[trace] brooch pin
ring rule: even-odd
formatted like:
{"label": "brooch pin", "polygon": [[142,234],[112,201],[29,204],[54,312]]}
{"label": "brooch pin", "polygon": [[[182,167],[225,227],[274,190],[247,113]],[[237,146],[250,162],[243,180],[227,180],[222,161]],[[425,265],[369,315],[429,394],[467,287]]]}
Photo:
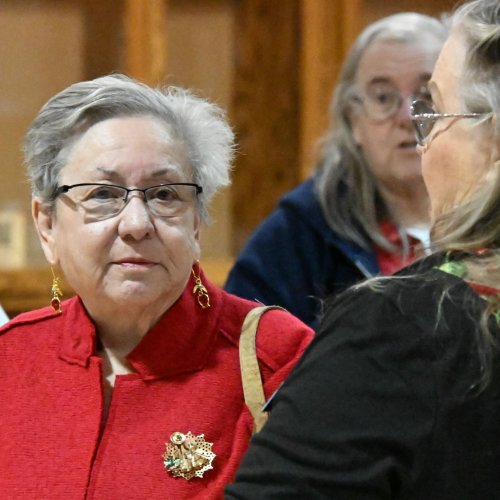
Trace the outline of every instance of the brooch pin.
{"label": "brooch pin", "polygon": [[188,481],[195,476],[199,478],[203,477],[204,472],[212,468],[212,461],[216,456],[212,451],[212,447],[213,443],[206,442],[203,434],[196,436],[189,432],[186,434],[179,432],[174,432],[170,437],[170,443],[166,443],[166,450],[162,457],[164,460],[164,467],[168,471],[175,477],[182,477]]}

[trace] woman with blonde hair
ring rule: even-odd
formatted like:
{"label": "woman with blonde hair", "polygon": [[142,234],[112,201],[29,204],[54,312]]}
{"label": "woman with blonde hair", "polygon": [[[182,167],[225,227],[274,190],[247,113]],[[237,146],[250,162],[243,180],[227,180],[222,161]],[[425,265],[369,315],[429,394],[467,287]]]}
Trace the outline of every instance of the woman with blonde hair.
{"label": "woman with blonde hair", "polygon": [[228,498],[339,499],[451,499],[469,500],[498,498],[500,451],[500,210],[500,3],[496,0],[476,0],[462,5],[453,15],[451,33],[440,54],[429,84],[431,99],[413,101],[412,113],[423,166],[423,175],[431,200],[433,255],[388,278],[377,278],[351,289],[330,304],[315,340],[274,400],[269,422],[254,440],[238,474],[236,483],[228,489]]}

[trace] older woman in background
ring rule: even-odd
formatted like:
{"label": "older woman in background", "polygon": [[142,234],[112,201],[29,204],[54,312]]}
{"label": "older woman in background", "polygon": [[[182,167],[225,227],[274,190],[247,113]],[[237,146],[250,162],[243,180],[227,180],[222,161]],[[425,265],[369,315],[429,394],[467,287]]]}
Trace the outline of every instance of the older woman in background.
{"label": "older woman in background", "polygon": [[409,96],[428,98],[426,85],[447,32],[446,26],[435,18],[415,13],[400,13],[380,20],[368,26],[357,39],[345,60],[331,106],[331,126],[324,139],[315,175],[283,198],[277,208],[257,229],[238,258],[224,288],[232,293],[267,304],[279,304],[311,326],[315,326],[321,313],[322,299],[368,277],[391,274],[415,258],[414,244],[428,244],[428,198],[422,178],[410,116]]}
{"label": "older woman in background", "polygon": [[[18,316],[0,330],[0,498],[91,498],[220,498],[224,484],[230,481],[252,434],[253,420],[243,397],[238,348],[243,319],[256,304],[232,296],[211,285],[198,264],[200,224],[208,219],[207,204],[219,187],[227,184],[234,137],[219,108],[180,89],[156,90],[119,75],[74,84],[51,99],[42,109],[27,134],[25,156],[33,190],[32,213],[48,263],[63,272],[78,296],[61,303],[56,273],[52,290],[52,306]],[[285,311],[271,311],[262,318],[257,331],[257,355],[267,397],[278,387],[302,352],[311,335],[308,328]]]}
{"label": "older woman in background", "polygon": [[390,278],[377,278],[348,291],[329,307],[317,337],[275,399],[269,422],[253,442],[227,498],[292,499],[409,499],[470,500],[499,498],[500,485],[500,129],[500,1],[478,0],[463,5],[454,15],[451,34],[443,48],[429,84],[432,100],[414,102],[412,111],[423,162],[423,175],[431,197],[432,237],[436,253]]}

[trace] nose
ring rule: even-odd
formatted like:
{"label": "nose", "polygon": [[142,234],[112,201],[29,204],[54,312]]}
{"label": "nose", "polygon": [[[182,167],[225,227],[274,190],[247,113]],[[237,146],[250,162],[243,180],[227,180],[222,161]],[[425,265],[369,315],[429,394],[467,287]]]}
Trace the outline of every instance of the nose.
{"label": "nose", "polygon": [[154,231],[154,225],[145,200],[143,195],[139,193],[130,193],[127,202],[125,206],[119,215],[120,218],[118,231],[121,237],[124,238],[130,237],[138,241],[142,239],[150,237]]}
{"label": "nose", "polygon": [[408,96],[401,99],[401,103],[397,112],[397,116],[400,121],[409,122],[411,125],[411,98],[412,97]]}

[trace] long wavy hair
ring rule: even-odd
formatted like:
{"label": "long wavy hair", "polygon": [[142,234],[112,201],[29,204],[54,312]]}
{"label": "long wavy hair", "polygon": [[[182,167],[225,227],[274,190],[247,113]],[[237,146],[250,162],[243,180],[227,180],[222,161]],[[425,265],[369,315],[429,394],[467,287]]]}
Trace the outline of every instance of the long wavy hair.
{"label": "long wavy hair", "polygon": [[[452,19],[452,29],[463,33],[467,47],[467,56],[459,82],[460,96],[464,111],[490,114],[494,117],[489,123],[493,129],[493,135],[497,148],[500,148],[500,122],[498,118],[500,110],[500,2],[496,0],[476,0],[459,7]],[[448,249],[473,250],[484,247],[495,248],[500,247],[500,159],[493,158],[487,181],[483,183],[466,202],[439,216],[432,229],[434,242],[441,248]]]}
{"label": "long wavy hair", "polygon": [[[484,113],[490,118],[485,122],[477,122],[477,126],[492,127],[492,151],[491,162],[485,179],[478,179],[476,190],[458,205],[437,217],[431,229],[433,250],[453,254],[465,264],[465,280],[500,289],[500,127],[499,117],[500,107],[500,4],[499,0],[474,0],[459,7],[451,17],[451,31],[464,37],[467,47],[466,56],[459,79],[459,96],[464,112]],[[498,349],[498,339],[493,332],[498,330],[498,322],[494,318],[500,312],[500,297],[491,297],[480,315],[465,306],[464,314],[469,314],[477,324],[477,353],[479,358],[481,373],[476,385],[471,388],[480,391],[486,387],[491,379],[493,355]],[[365,284],[375,290],[383,291],[385,283],[399,280],[403,287],[409,275],[402,276],[378,278],[369,281]],[[438,304],[435,326],[446,322]],[[439,304],[449,296],[449,289],[443,287]]]}
{"label": "long wavy hair", "polygon": [[[492,149],[491,164],[485,179],[467,200],[446,213],[440,215],[434,223],[432,230],[433,243],[437,248],[450,251],[468,251],[470,256],[465,259],[468,279],[474,282],[492,285],[496,288],[500,288],[500,106],[500,2],[496,0],[475,0],[459,7],[452,18],[452,29],[463,35],[467,48],[467,55],[459,80],[460,98],[465,112],[474,112],[491,114],[491,118],[486,125],[492,129]],[[499,341],[492,334],[490,321],[492,313],[500,311],[500,297],[493,297],[489,302],[480,320],[480,334],[479,351],[483,373],[482,388],[487,384],[491,376],[492,355]],[[482,249],[489,249],[485,253]]]}
{"label": "long wavy hair", "polygon": [[355,86],[359,63],[365,51],[373,42],[381,40],[404,43],[414,43],[432,38],[436,40],[436,57],[440,46],[446,38],[448,32],[446,23],[432,17],[416,13],[398,13],[384,18],[368,26],[359,36],[350,50],[342,66],[338,83],[334,91],[330,107],[330,127],[323,139],[317,169],[315,185],[319,202],[325,217],[332,230],[341,237],[368,249],[373,243],[394,252],[394,247],[379,230],[379,221],[388,215],[388,209],[377,188],[376,182],[367,164],[365,157],[356,144],[353,135],[349,115],[351,101],[350,97]]}

